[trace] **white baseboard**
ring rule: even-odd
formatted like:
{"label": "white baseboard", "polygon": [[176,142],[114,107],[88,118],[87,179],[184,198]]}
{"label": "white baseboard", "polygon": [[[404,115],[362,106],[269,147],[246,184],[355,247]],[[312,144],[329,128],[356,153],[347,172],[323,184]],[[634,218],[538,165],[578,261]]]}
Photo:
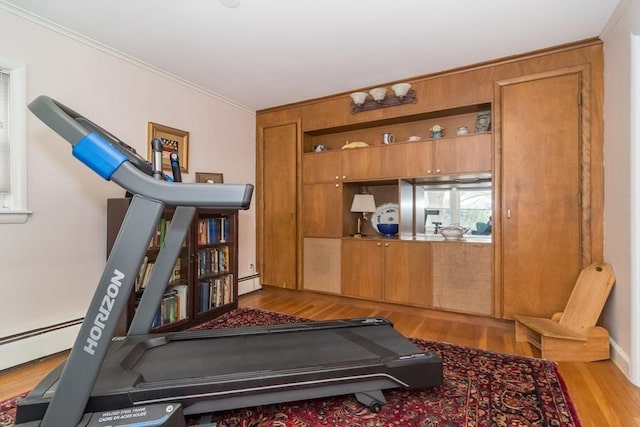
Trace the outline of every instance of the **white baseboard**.
{"label": "white baseboard", "polygon": [[0,345],[0,371],[9,368],[70,349],[71,348],[80,329],[80,324],[75,324],[66,327],[23,338],[11,341]]}
{"label": "white baseboard", "polygon": [[[626,377],[630,379],[630,359],[628,355],[614,340],[610,338],[611,354],[610,356],[612,361],[621,371]],[[638,383],[634,385],[639,386]]]}
{"label": "white baseboard", "polygon": [[259,282],[259,273],[254,275],[238,279],[238,295],[241,295],[252,292],[256,290],[262,289],[262,288]]}

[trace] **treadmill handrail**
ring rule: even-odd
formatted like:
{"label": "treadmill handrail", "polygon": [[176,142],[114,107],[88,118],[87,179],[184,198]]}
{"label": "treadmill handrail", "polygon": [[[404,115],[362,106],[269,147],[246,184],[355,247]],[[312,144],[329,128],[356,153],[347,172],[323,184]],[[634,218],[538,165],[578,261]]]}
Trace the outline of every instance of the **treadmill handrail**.
{"label": "treadmill handrail", "polygon": [[48,126],[71,144],[73,155],[105,179],[112,180],[129,192],[161,202],[168,205],[202,207],[222,209],[249,209],[254,186],[250,184],[220,184],[182,183],[178,185],[152,178],[151,167],[147,161],[138,155],[133,148],[101,127],[80,114],[47,96],[41,95],[29,104],[29,109]]}

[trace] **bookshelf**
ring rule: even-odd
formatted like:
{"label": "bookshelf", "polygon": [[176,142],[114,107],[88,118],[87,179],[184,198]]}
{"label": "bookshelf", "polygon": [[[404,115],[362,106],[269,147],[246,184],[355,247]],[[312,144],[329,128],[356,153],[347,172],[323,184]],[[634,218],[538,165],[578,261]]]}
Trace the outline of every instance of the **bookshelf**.
{"label": "bookshelf", "polygon": [[[182,330],[212,319],[230,310],[237,308],[237,259],[238,253],[237,242],[238,218],[237,211],[223,211],[212,209],[197,209],[177,260],[172,272],[152,325],[154,331]],[[175,211],[173,207],[166,207],[160,219],[155,234],[151,239],[149,248],[141,266],[126,312],[120,322],[118,333],[122,335],[126,332],[132,320],[138,303],[149,282],[150,276],[170,225]],[[107,201],[107,257],[111,250],[130,203],[130,198],[114,198]]]}

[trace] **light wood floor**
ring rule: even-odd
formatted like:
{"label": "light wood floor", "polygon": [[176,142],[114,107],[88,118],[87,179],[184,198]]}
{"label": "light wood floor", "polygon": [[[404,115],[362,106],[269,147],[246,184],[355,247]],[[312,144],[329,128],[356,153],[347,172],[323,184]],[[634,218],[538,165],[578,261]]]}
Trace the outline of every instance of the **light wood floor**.
{"label": "light wood floor", "polygon": [[[515,342],[512,322],[400,306],[391,304],[375,303],[345,298],[279,289],[268,287],[240,297],[240,306],[266,309],[318,320],[367,316],[384,316],[393,322],[396,329],[406,336],[447,342],[501,352],[530,356],[539,356],[528,344]],[[560,370],[585,427],[622,426],[640,426],[640,390],[631,384],[611,361],[586,363],[559,363]],[[34,363],[0,373],[0,401],[29,390],[51,369],[65,358],[66,353]]]}

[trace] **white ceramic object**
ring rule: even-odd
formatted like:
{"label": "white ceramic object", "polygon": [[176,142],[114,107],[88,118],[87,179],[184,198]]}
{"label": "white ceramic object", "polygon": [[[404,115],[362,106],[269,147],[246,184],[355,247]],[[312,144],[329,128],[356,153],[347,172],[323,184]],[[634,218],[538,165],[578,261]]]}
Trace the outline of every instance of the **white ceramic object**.
{"label": "white ceramic object", "polygon": [[399,224],[399,207],[397,203],[385,203],[378,206],[375,213],[371,216],[371,224],[375,231],[380,232],[377,226],[379,224]]}
{"label": "white ceramic object", "polygon": [[363,105],[368,95],[366,92],[355,92],[350,94],[354,104],[357,105]]}
{"label": "white ceramic object", "polygon": [[469,227],[463,227],[459,225],[450,225],[442,228],[438,232],[443,236],[445,240],[460,240],[465,233],[469,231]]}
{"label": "white ceramic object", "polygon": [[369,91],[369,93],[375,101],[382,101],[386,97],[387,89],[383,87],[377,87],[379,88],[374,88]]}
{"label": "white ceramic object", "polygon": [[407,83],[398,83],[391,86],[392,90],[397,97],[401,98],[407,95],[407,94],[411,87],[411,84]]}

